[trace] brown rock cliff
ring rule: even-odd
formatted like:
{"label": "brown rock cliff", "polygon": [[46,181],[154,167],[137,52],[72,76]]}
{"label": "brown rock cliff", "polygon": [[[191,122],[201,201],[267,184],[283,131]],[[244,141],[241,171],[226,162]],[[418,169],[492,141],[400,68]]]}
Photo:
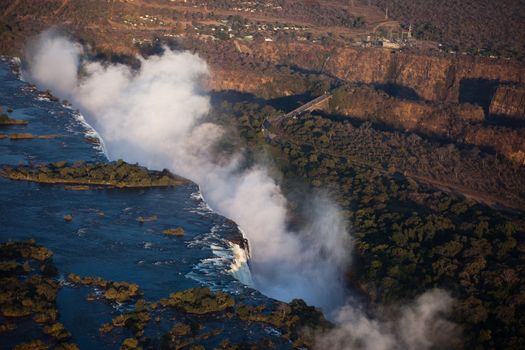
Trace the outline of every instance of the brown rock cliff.
{"label": "brown rock cliff", "polygon": [[525,86],[499,86],[497,89],[490,106],[490,113],[492,114],[525,121]]}

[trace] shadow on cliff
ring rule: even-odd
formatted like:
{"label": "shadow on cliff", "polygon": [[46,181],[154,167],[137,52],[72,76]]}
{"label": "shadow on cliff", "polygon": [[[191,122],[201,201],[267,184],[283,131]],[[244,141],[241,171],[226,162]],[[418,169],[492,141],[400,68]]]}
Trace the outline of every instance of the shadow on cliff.
{"label": "shadow on cliff", "polygon": [[307,103],[316,97],[308,93],[298,94],[289,96],[285,96],[273,99],[265,101],[274,108],[285,112],[289,112]]}
{"label": "shadow on cliff", "polygon": [[401,85],[390,83],[384,84],[374,84],[373,87],[378,90],[382,91],[389,95],[393,97],[414,101],[421,101],[422,99],[414,89]]}
{"label": "shadow on cliff", "polygon": [[212,104],[218,104],[224,101],[231,103],[238,103],[242,102],[253,103],[262,106],[267,103],[265,99],[258,97],[253,94],[249,93],[240,92],[236,90],[223,90],[219,91],[213,91],[209,92]]}
{"label": "shadow on cliff", "polygon": [[481,106],[485,112],[485,116],[489,114],[489,108],[492,100],[500,81],[496,80],[480,79],[464,79],[460,81],[459,100],[460,103],[469,103]]}
{"label": "shadow on cliff", "polygon": [[233,90],[228,90],[224,91],[214,91],[210,93],[212,104],[217,104],[223,101],[226,101],[230,103],[239,103],[243,102],[256,104],[262,107],[268,105],[276,109],[287,113],[305,104],[316,97],[308,93],[285,96],[272,99],[264,99],[250,93],[246,93]]}

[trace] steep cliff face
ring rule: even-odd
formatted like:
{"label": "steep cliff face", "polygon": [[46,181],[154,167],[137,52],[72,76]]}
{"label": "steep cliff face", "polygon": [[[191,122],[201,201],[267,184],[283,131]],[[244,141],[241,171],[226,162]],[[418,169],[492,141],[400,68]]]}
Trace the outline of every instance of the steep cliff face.
{"label": "steep cliff face", "polygon": [[347,116],[378,121],[394,127],[411,131],[420,130],[438,136],[447,135],[450,131],[450,123],[454,122],[465,123],[482,122],[485,117],[481,107],[468,104],[448,104],[427,102],[406,100],[392,97],[385,93],[374,89],[368,86],[346,86],[335,91],[334,96],[330,103],[330,112]]}
{"label": "steep cliff face", "polygon": [[292,95],[302,94],[316,89],[312,81],[307,77],[277,70],[268,70],[263,73],[253,69],[239,68],[232,69],[220,67],[211,66],[211,74],[207,86],[211,91],[234,91],[253,94],[256,97],[269,100]]}
{"label": "steep cliff face", "polygon": [[410,53],[393,53],[389,50],[344,48],[331,50],[324,46],[310,43],[281,44],[273,42],[251,44],[250,60],[268,63],[265,71],[221,65],[216,67],[210,86],[217,90],[231,89],[250,93],[266,98],[299,94],[312,87],[308,77],[320,78],[320,73],[353,83],[335,91],[328,110],[332,113],[382,123],[400,130],[414,131],[432,137],[444,138],[451,141],[473,145],[502,154],[508,158],[523,164],[525,160],[525,131],[502,127],[483,125],[488,113],[523,118],[525,106],[525,66],[499,61],[462,56],[433,56]]}
{"label": "steep cliff face", "polygon": [[397,89],[402,94],[412,95],[423,100],[437,101],[446,98],[447,92],[447,82],[449,71],[449,63],[436,57],[425,57],[395,53],[385,50],[358,50],[345,48],[339,50],[327,66],[327,71],[346,81],[355,82],[361,81],[367,83],[390,85],[393,89]]}
{"label": "steep cliff face", "polygon": [[496,91],[490,105],[490,114],[525,121],[525,86],[499,86]]}
{"label": "steep cliff face", "polygon": [[336,114],[353,117],[364,120],[371,120],[378,121],[397,128],[411,130],[415,129],[420,121],[426,116],[430,115],[433,109],[430,105],[413,101],[400,100],[393,98],[382,92],[375,90],[370,87],[348,87],[343,89],[339,89],[334,93],[334,97],[330,102],[330,112]]}
{"label": "steep cliff face", "polygon": [[382,49],[338,48],[333,49],[316,43],[295,43],[285,44],[269,42],[251,47],[252,53],[262,60],[267,60],[275,64],[285,64],[313,71],[320,71],[346,81],[388,85],[402,95],[412,95],[412,97],[430,101],[467,102],[475,103],[487,108],[494,92],[499,83],[525,83],[525,66],[518,64],[476,57],[447,55],[448,56],[436,56],[412,53],[396,52]]}
{"label": "steep cliff face", "polygon": [[[208,88],[215,91],[228,90],[244,92],[256,94],[258,96],[272,97],[267,95],[266,90],[267,90],[266,86],[272,86],[275,80],[275,77],[271,75],[267,75],[257,74],[253,71],[236,69],[235,71],[225,69],[217,67],[213,67],[211,71],[211,76],[208,83]],[[286,95],[286,91],[279,91],[285,95]]]}
{"label": "steep cliff face", "polygon": [[295,71],[289,67],[285,66],[278,66],[259,64],[255,62],[227,65],[220,63],[214,63],[210,64],[210,78],[207,85],[210,90],[218,91],[233,90],[239,92],[252,94],[257,97],[269,100],[294,95],[299,95],[307,93],[316,95],[324,93],[329,87],[333,79],[321,75]]}
{"label": "steep cliff face", "polygon": [[367,86],[345,86],[336,90],[329,105],[329,112],[362,120],[378,122],[400,130],[417,132],[425,135],[476,146],[497,152],[516,162],[521,163],[525,162],[525,129],[514,130],[510,128],[484,125],[485,115],[482,107],[469,104],[412,101],[395,98]]}

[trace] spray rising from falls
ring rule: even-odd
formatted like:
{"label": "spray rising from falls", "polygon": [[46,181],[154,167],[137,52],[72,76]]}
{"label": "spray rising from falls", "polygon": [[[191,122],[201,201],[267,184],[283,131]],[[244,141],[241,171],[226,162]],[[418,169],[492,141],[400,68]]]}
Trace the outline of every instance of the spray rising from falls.
{"label": "spray rising from falls", "polygon": [[36,38],[28,47],[26,78],[72,102],[79,107],[104,140],[109,157],[113,159],[121,158],[157,169],[167,168],[198,183],[208,203],[216,210],[238,223],[245,231],[250,243],[253,280],[257,289],[274,298],[287,301],[293,298],[301,298],[328,311],[336,310],[335,321],[339,324],[333,331],[318,338],[318,349],[428,349],[435,345],[435,334],[451,334],[452,325],[444,321],[441,315],[450,309],[451,298],[441,290],[423,294],[413,305],[404,306],[398,316],[384,322],[371,319],[355,305],[344,303],[342,272],[349,262],[349,237],[346,226],[339,209],[328,198],[310,196],[309,222],[301,232],[290,232],[286,225],[287,202],[278,185],[261,164],[241,171],[242,151],[228,159],[214,160],[213,147],[220,139],[227,136],[224,129],[215,124],[203,121],[211,108],[209,99],[200,89],[199,83],[209,74],[206,63],[193,54],[166,49],[162,55],[145,58],[139,57],[141,67],[136,72],[123,65],[82,61],[82,46],[49,30]]}
{"label": "spray rising from falls", "polygon": [[450,310],[454,301],[445,291],[435,289],[427,292],[417,298],[414,302],[394,310],[390,310],[390,315],[377,318],[371,318],[356,305],[348,304],[338,310],[335,319],[337,326],[332,330],[318,337],[315,348],[321,350],[330,349],[353,350],[412,350],[451,349],[458,348],[459,331],[456,325],[445,319],[444,315]]}
{"label": "spray rising from falls", "polygon": [[226,136],[224,129],[215,124],[202,121],[211,109],[209,99],[200,89],[200,83],[208,74],[207,64],[195,55],[185,52],[176,52],[166,49],[163,54],[140,59],[140,69],[133,71],[125,65],[81,61],[82,47],[50,30],[42,34],[30,44],[27,52],[25,77],[78,105],[88,121],[101,135],[111,159],[121,158],[131,162],[137,162],[152,168],[167,168],[198,183],[208,203],[216,210],[238,223],[245,231],[250,243],[253,279],[257,288],[269,296],[283,300],[302,298],[312,304],[331,310],[343,302],[342,268],[348,263],[348,234],[343,220],[337,207],[324,198],[313,198],[311,222],[303,232],[289,232],[286,222],[287,202],[281,190],[262,165],[241,171],[242,151],[228,160],[215,161],[211,150],[219,139]]}

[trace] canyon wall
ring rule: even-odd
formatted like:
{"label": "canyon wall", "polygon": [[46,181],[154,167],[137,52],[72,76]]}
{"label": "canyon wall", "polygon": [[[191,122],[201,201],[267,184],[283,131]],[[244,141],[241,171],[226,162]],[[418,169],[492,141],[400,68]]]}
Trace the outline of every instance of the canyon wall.
{"label": "canyon wall", "polygon": [[365,49],[349,47],[341,48],[333,48],[314,43],[286,43],[267,42],[250,45],[252,59],[295,67],[305,72],[321,72],[345,81],[382,85],[403,96],[430,101],[456,102],[467,102],[479,104],[488,111],[491,100],[500,83],[525,83],[525,66],[512,62],[462,55],[430,55],[378,49]]}
{"label": "canyon wall", "polygon": [[497,152],[516,162],[521,163],[525,162],[525,129],[516,129],[500,126],[484,125],[485,115],[482,107],[470,104],[449,103],[422,101],[413,101],[396,98],[368,86],[354,85],[348,85],[335,90],[327,111],[332,114],[367,121],[376,122],[400,130],[415,132],[428,136],[476,146]]}
{"label": "canyon wall", "polygon": [[490,113],[493,115],[500,116],[525,121],[525,86],[499,86],[496,91],[490,105]]}
{"label": "canyon wall", "polygon": [[396,98],[368,86],[350,85],[336,89],[330,102],[329,112],[334,114],[352,117],[365,120],[374,120],[401,129],[412,131],[420,130],[432,135],[439,136],[449,133],[451,123],[471,124],[484,122],[485,118],[482,108],[471,104],[443,103],[436,103],[425,101],[413,101]]}
{"label": "canyon wall", "polygon": [[464,56],[435,56],[378,49],[337,48],[330,51],[327,47],[310,43],[283,43],[265,42],[251,45],[249,54],[239,53],[242,59],[240,64],[223,65],[219,62],[211,66],[212,74],[209,86],[214,90],[233,90],[250,93],[266,99],[303,93],[312,87],[312,82],[327,76],[333,82],[344,81],[348,84],[333,91],[334,95],[327,110],[331,113],[380,123],[401,130],[415,132],[440,139],[477,146],[485,150],[502,154],[506,157],[520,163],[525,162],[525,129],[485,124],[491,114],[523,119],[525,104],[525,90],[521,87],[525,81],[525,66],[502,61]]}

